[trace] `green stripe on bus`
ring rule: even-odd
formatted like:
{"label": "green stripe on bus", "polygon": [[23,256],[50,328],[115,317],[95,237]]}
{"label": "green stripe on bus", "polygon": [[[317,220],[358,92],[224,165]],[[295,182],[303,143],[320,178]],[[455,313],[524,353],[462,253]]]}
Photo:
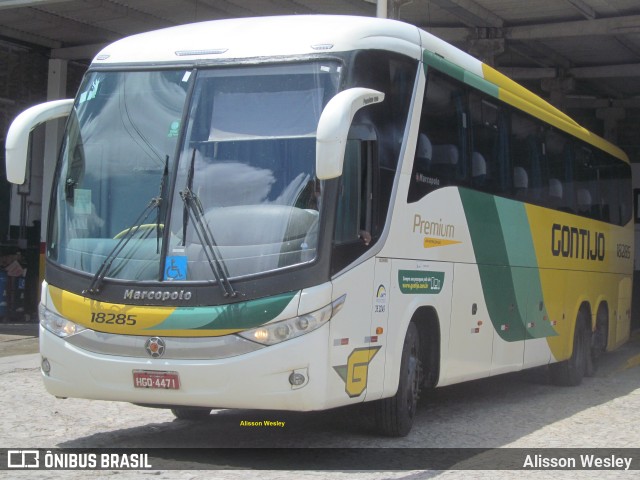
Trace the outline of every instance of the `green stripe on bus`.
{"label": "green stripe on bus", "polygon": [[466,189],[459,189],[468,225],[480,276],[485,302],[494,328],[502,339],[509,342],[557,335],[549,323],[543,319],[547,318],[543,300],[540,279],[529,225],[524,205],[518,202]]}
{"label": "green stripe on bus", "polygon": [[499,98],[499,87],[491,83],[479,76],[473,73],[469,72],[465,72],[464,78],[464,82],[469,85],[497,99]]}
{"label": "green stripe on bus", "polygon": [[170,330],[174,329],[189,330],[212,330],[235,329],[247,329],[259,326],[272,320],[281,314],[298,292],[290,292],[284,294],[232,304],[218,306],[196,307],[179,307],[163,322],[146,330]]}
{"label": "green stripe on bus", "polygon": [[544,302],[540,277],[537,269],[538,265],[529,222],[524,203],[499,197],[494,197],[500,223],[505,240],[508,262],[511,267],[518,308],[526,325],[527,337],[539,338],[558,335],[548,321],[548,316]]}
{"label": "green stripe on bus", "polygon": [[508,267],[508,256],[503,233],[496,205],[493,196],[465,189],[460,189],[460,194],[468,225],[481,280],[483,293],[491,321],[497,333],[506,341],[513,341],[524,340],[526,331],[518,309],[511,268]]}
{"label": "green stripe on bus", "polygon": [[498,221],[502,232],[505,238],[505,245],[508,264],[513,265],[537,268],[537,262],[533,242],[524,204],[519,202],[499,197],[492,197],[495,203],[498,216]]}
{"label": "green stripe on bus", "polygon": [[425,73],[430,66],[454,78],[495,98],[499,98],[499,87],[479,76],[462,68],[439,56],[429,51],[424,51],[423,58],[425,65]]}
{"label": "green stripe on bus", "polygon": [[464,69],[444,59],[444,58],[426,50],[423,53],[423,60],[425,64],[425,72],[429,65],[458,80],[464,82],[465,73]]}

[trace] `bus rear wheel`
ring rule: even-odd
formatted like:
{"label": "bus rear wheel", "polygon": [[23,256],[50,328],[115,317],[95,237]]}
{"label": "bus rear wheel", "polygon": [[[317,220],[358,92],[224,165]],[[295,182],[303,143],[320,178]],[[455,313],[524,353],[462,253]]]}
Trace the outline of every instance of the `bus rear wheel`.
{"label": "bus rear wheel", "polygon": [[550,365],[551,380],[553,384],[561,386],[576,386],[580,384],[583,378],[590,370],[591,356],[591,333],[587,326],[585,314],[582,311],[578,316],[574,332],[573,351],[569,359]]}
{"label": "bus rear wheel", "polygon": [[606,351],[608,336],[608,311],[606,307],[598,309],[596,327],[591,336],[591,341],[590,362],[589,360],[586,376],[590,377],[594,376],[599,366],[600,360]]}
{"label": "bus rear wheel", "polygon": [[420,346],[418,329],[414,323],[410,323],[405,337],[402,354],[398,392],[392,397],[375,401],[375,411],[376,425],[379,431],[386,435],[396,437],[406,436],[411,429],[415,415],[422,382],[422,366],[420,354]]}
{"label": "bus rear wheel", "polygon": [[210,408],[202,407],[175,407],[170,410],[176,418],[182,420],[199,420],[204,419],[209,417],[211,410]]}

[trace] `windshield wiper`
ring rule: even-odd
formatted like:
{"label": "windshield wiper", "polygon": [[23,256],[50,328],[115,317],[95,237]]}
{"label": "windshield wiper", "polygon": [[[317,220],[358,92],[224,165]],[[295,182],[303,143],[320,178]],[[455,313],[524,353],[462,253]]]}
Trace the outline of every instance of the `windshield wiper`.
{"label": "windshield wiper", "polygon": [[118,241],[114,247],[109,253],[95,274],[88,289],[82,291],[83,295],[99,294],[104,278],[110,270],[111,266],[113,262],[139,230],[154,209],[158,208],[162,200],[161,197],[153,197],[136,220],[125,230],[123,235]]}
{"label": "windshield wiper", "polygon": [[114,261],[124,249],[128,243],[136,234],[153,211],[156,210],[157,219],[156,217],[157,252],[159,252],[159,244],[161,233],[163,227],[160,223],[161,205],[168,177],[168,166],[169,158],[167,155],[162,178],[159,189],[159,193],[157,197],[153,197],[135,221],[126,229],[114,247],[109,253],[95,274],[88,289],[82,291],[83,295],[99,294],[105,277],[109,272]]}
{"label": "windshield wiper", "polygon": [[165,164],[162,178],[160,186],[159,191],[158,197],[160,200],[157,205],[156,232],[157,254],[161,253],[160,252],[160,239],[162,235],[162,231],[163,225],[160,224],[161,213],[161,201],[164,195],[165,189],[167,188],[169,156],[166,154]]}
{"label": "windshield wiper", "polygon": [[229,281],[229,273],[225,265],[216,252],[217,245],[214,239],[212,232],[204,215],[204,210],[198,196],[192,191],[193,185],[194,167],[196,150],[194,148],[192,156],[186,184],[184,190],[180,192],[180,196],[184,202],[186,214],[183,219],[183,245],[186,245],[186,238],[187,224],[189,219],[193,223],[194,229],[201,244],[209,265],[216,280],[223,290],[225,298],[227,296],[235,297],[238,294]]}

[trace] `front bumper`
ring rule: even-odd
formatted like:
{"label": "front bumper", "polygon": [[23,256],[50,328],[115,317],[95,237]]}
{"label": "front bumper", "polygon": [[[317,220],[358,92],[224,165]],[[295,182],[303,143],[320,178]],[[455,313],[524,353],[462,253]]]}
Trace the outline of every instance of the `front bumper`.
{"label": "front bumper", "polygon": [[[176,406],[201,406],[215,408],[238,408],[307,411],[328,408],[327,397],[328,348],[329,328],[327,324],[308,334],[276,345],[233,357],[211,360],[185,360],[120,356],[93,352],[80,348],[40,327],[40,355],[49,362],[49,373],[42,372],[43,381],[48,392],[56,396],[129,402],[142,404]],[[133,382],[133,370],[177,371],[180,381],[180,390],[135,388]],[[305,374],[307,380],[303,385],[294,387],[288,380],[293,371]]]}

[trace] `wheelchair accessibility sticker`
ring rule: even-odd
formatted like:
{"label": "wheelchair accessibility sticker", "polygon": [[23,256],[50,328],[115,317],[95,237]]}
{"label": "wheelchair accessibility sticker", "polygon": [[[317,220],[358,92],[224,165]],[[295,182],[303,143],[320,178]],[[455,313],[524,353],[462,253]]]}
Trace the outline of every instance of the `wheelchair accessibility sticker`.
{"label": "wheelchair accessibility sticker", "polygon": [[164,280],[169,281],[182,280],[186,280],[187,270],[187,256],[167,256],[166,258],[164,274]]}

